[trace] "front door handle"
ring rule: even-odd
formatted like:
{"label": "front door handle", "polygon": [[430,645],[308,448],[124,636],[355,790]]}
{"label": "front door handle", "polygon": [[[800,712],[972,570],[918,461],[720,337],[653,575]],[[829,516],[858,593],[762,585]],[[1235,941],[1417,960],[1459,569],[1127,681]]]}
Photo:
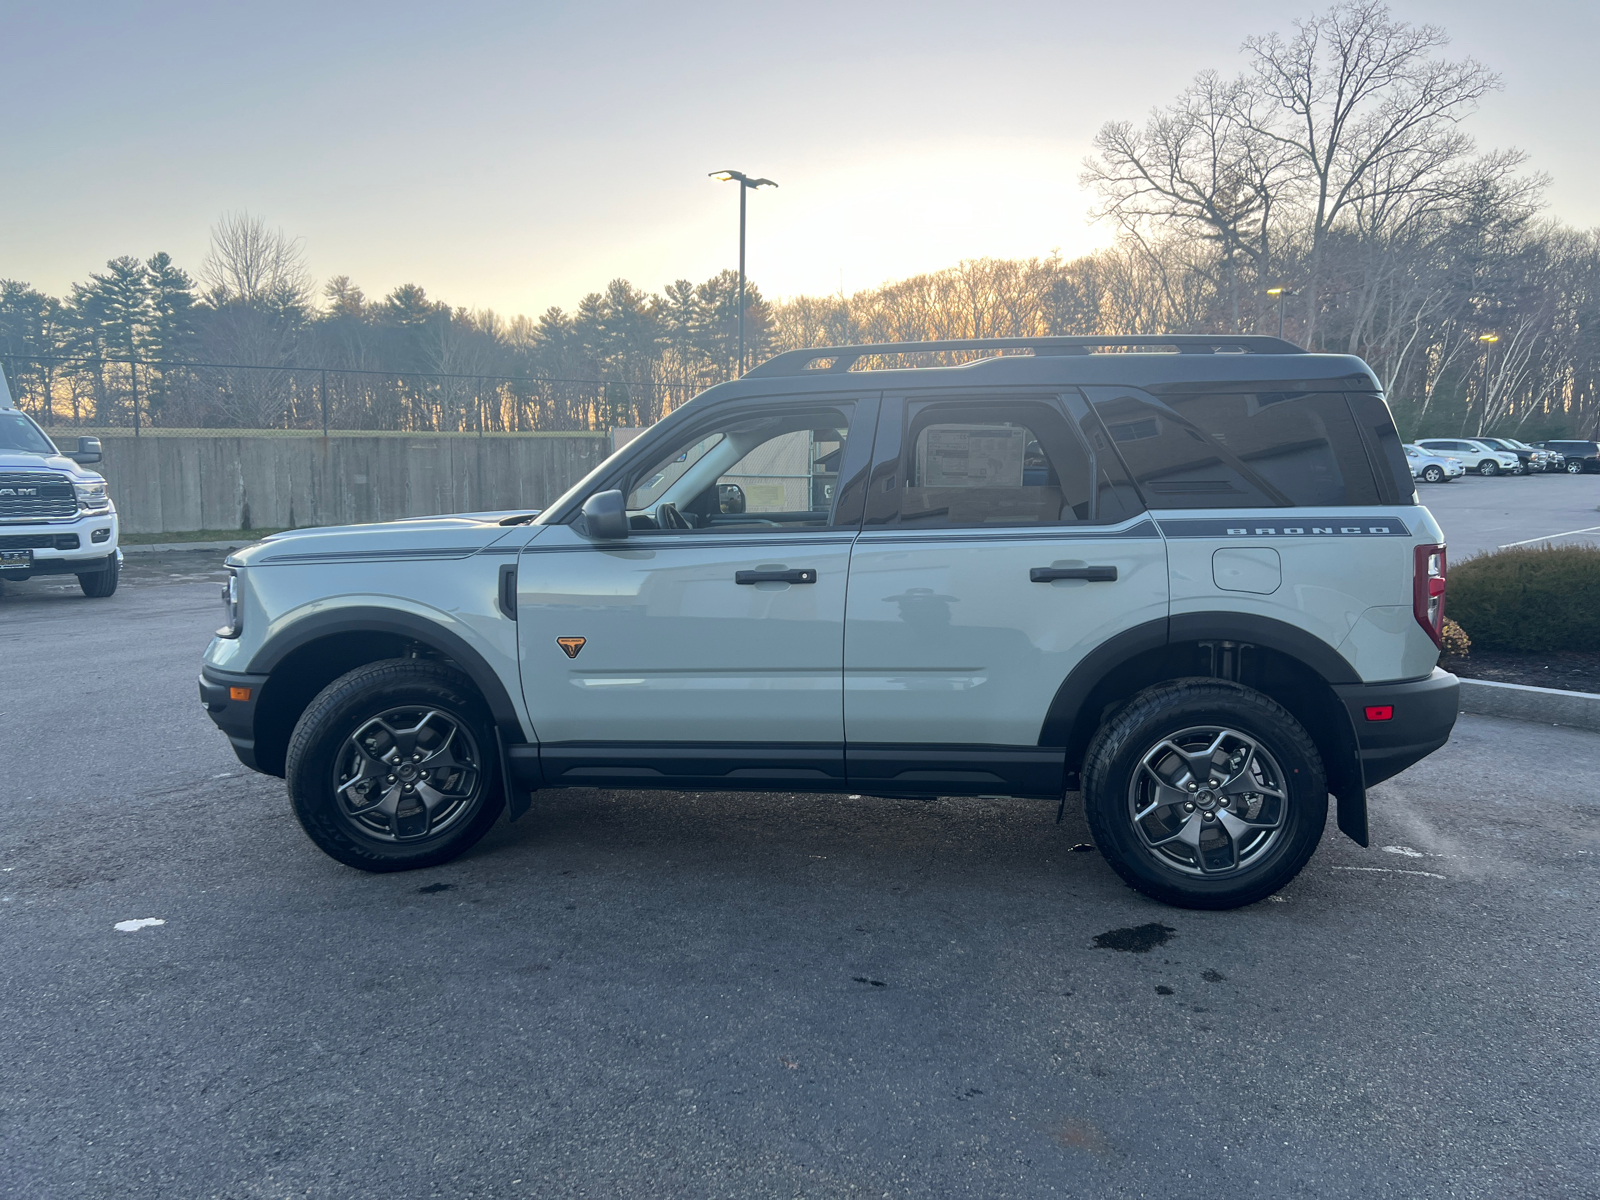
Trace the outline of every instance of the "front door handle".
{"label": "front door handle", "polygon": [[781,582],[795,584],[814,584],[818,577],[816,569],[804,568],[781,570],[745,570],[737,571],[735,577],[736,584],[747,585],[769,582]]}
{"label": "front door handle", "polygon": [[1053,567],[1036,567],[1029,570],[1030,581],[1037,583],[1059,580],[1085,580],[1091,582],[1115,582],[1118,578],[1118,570],[1115,565],[1092,566],[1063,568]]}

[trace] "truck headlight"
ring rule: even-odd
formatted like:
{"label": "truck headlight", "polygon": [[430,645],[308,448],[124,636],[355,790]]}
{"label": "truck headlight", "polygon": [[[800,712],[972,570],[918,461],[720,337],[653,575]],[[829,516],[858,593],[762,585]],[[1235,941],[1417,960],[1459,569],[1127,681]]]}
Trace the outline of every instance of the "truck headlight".
{"label": "truck headlight", "polygon": [[74,486],[80,511],[85,513],[102,512],[111,506],[104,481],[95,483],[75,483]]}
{"label": "truck headlight", "polygon": [[216,636],[224,638],[238,638],[242,630],[242,609],[239,599],[238,579],[235,571],[230,569],[227,580],[221,587],[221,598],[224,611],[224,624],[216,632]]}

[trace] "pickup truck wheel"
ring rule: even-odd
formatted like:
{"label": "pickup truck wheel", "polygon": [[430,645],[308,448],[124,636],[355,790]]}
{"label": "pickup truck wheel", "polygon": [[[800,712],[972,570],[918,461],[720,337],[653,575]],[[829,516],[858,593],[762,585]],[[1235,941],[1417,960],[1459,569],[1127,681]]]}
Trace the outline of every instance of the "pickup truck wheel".
{"label": "pickup truck wheel", "polygon": [[120,565],[117,555],[114,553],[109,556],[105,566],[101,569],[91,572],[79,573],[77,577],[84,595],[91,598],[105,598],[114,594],[117,589],[120,572]]}
{"label": "pickup truck wheel", "polygon": [[1141,693],[1102,727],[1088,749],[1082,776],[1086,814],[1097,846],[1126,883],[1155,899],[1186,908],[1227,909],[1254,903],[1284,887],[1304,867],[1320,840],[1327,816],[1327,784],[1317,748],[1299,723],[1275,701],[1251,689],[1211,678],[1162,683]]}
{"label": "pickup truck wheel", "polygon": [[504,804],[492,720],[482,699],[463,675],[439,663],[401,658],[364,665],[332,682],[310,702],[294,729],[287,754],[285,775],[293,811],[309,837],[332,858],[359,869],[380,872],[434,866],[452,859],[476,843],[496,820]]}

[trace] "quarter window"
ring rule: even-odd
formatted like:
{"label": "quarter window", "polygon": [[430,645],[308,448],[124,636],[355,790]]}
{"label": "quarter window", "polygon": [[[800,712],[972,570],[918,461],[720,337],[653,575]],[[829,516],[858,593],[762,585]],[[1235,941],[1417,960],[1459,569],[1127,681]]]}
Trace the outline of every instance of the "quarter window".
{"label": "quarter window", "polygon": [[1193,395],[1165,395],[1155,402],[1141,395],[1118,394],[1096,405],[1151,508],[1215,508],[1378,503],[1378,493],[1362,442],[1342,393],[1218,392]]}

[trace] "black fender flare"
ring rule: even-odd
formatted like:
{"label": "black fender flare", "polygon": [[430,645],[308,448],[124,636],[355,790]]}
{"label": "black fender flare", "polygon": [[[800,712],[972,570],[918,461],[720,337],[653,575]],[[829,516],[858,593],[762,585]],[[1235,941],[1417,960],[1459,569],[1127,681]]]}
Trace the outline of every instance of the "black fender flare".
{"label": "black fender flare", "polygon": [[345,633],[388,634],[420,642],[444,654],[464,671],[483,696],[497,726],[520,742],[524,739],[522,723],[508,690],[493,668],[465,639],[434,621],[406,611],[375,606],[353,606],[311,614],[293,622],[265,641],[252,657],[247,669],[250,674],[266,676],[289,655],[313,641]]}
{"label": "black fender flare", "polygon": [[1169,645],[1202,641],[1236,641],[1270,649],[1300,664],[1323,682],[1327,694],[1305,698],[1304,705],[1289,704],[1323,750],[1330,789],[1338,800],[1338,826],[1359,845],[1368,845],[1368,830],[1364,775],[1355,726],[1333,686],[1363,682],[1349,662],[1324,640],[1287,622],[1261,616],[1224,612],[1183,613],[1132,627],[1106,640],[1085,656],[1060,685],[1040,729],[1039,746],[1064,747],[1068,752],[1068,772],[1076,770],[1070,754],[1085,748],[1070,744],[1085,702],[1113,673],[1140,656]]}

